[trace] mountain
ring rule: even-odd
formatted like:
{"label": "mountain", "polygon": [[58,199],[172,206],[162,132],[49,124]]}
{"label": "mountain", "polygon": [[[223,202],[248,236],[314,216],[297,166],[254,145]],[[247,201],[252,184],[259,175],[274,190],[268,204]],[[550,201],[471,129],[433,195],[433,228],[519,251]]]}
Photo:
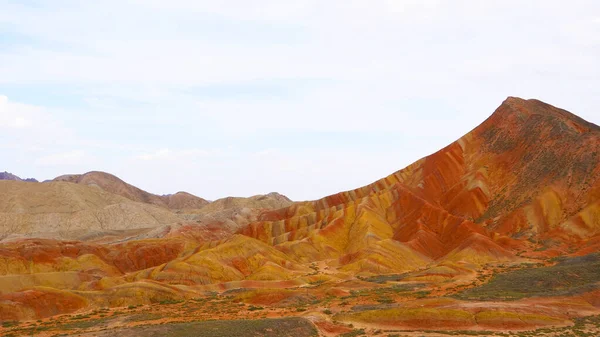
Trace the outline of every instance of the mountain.
{"label": "mountain", "polygon": [[134,201],[93,187],[62,182],[37,183],[33,184],[19,181],[0,181],[0,234],[0,238],[13,234],[59,237],[69,238],[78,233],[83,234],[95,231],[105,231],[155,227],[161,225],[182,222],[180,218],[164,208]]}
{"label": "mountain", "polygon": [[235,231],[251,222],[257,221],[261,213],[267,210],[277,209],[289,206],[293,203],[288,197],[275,192],[263,195],[257,195],[246,198],[240,197],[228,197],[216,200],[197,210],[189,211],[194,214],[193,219],[200,223],[215,223],[232,231]]}
{"label": "mountain", "polygon": [[206,200],[198,197],[186,192],[181,191],[174,194],[164,195],[160,196],[168,208],[173,209],[198,209],[204,207],[210,203]]}
{"label": "mountain", "polygon": [[11,173],[4,171],[6,172],[0,172],[0,180],[8,180],[19,181],[34,182],[38,182],[36,179],[32,178],[22,179],[19,177]]}
{"label": "mountain", "polygon": [[204,211],[209,212],[221,211],[226,209],[237,208],[243,208],[272,209],[281,208],[285,206],[289,206],[292,202],[290,199],[283,195],[276,192],[272,192],[264,195],[257,195],[246,198],[238,197],[228,197],[216,200],[212,202],[204,208]]}
{"label": "mountain", "polygon": [[116,194],[137,202],[141,202],[156,205],[161,207],[174,209],[191,208],[200,208],[209,203],[206,200],[185,192],[179,192],[173,195],[167,195],[161,196],[149,193],[125,182],[117,177],[108,173],[97,171],[93,171],[83,174],[79,174],[63,175],[55,178],[54,181],[61,181],[85,185],[98,187],[108,192]]}
{"label": "mountain", "polygon": [[[509,97],[489,118],[472,131],[443,149],[367,186],[329,196],[319,200],[295,204],[290,207],[263,213],[259,220],[239,232],[270,244],[283,245],[299,258],[317,254],[318,258],[339,257],[356,271],[397,270],[387,257],[420,254],[424,259],[481,261],[515,258],[511,251],[533,249],[542,241],[547,254],[565,253],[570,250],[583,248],[578,244],[600,233],[598,218],[600,195],[600,128],[568,112],[539,101]],[[384,243],[392,245],[396,248],[378,246]]]}
{"label": "mountain", "polygon": [[[173,211],[185,222],[191,222],[205,226],[222,229],[233,232],[253,221],[257,220],[260,213],[265,210],[284,207],[293,203],[287,197],[275,192],[264,195],[258,195],[246,198],[240,197],[227,197],[211,202],[186,192],[179,192],[167,195],[157,195],[147,192],[127,183],[115,176],[105,172],[94,171],[79,175],[65,175],[57,177],[54,181],[68,182],[98,188],[110,193],[116,194],[134,201],[162,207]],[[198,227],[185,227],[184,230],[187,235],[197,236]],[[178,227],[170,227],[168,233],[174,231],[179,233],[182,229]],[[169,235],[162,231],[152,234],[160,236]],[[202,237],[206,234],[203,226],[200,231]]]}
{"label": "mountain", "polygon": [[[103,240],[128,240],[158,238],[175,235],[200,240],[222,238],[249,223],[256,220],[262,211],[291,204],[290,200],[280,194],[274,193],[246,198],[227,197],[211,203],[186,192],[159,196],[144,191],[123,181],[115,176],[107,173],[95,171],[80,175],[63,175],[53,180],[38,184],[28,184],[21,180],[0,181],[0,241],[8,236],[17,237],[39,237],[56,239]],[[8,179],[16,176],[4,174]]]}
{"label": "mountain", "polygon": [[[480,125],[450,145],[372,184],[312,201],[294,202],[276,193],[248,198],[224,198],[192,210],[174,194],[171,207],[166,198],[146,193],[110,175],[98,172],[59,178],[73,183],[28,184],[21,182],[0,182],[0,211],[13,217],[41,214],[47,217],[26,223],[38,229],[66,223],[83,230],[93,225],[73,217],[106,211],[116,225],[142,225],[130,218],[134,208],[143,220],[148,213],[160,223],[177,218],[180,223],[159,225],[144,233],[114,234],[119,239],[76,240],[14,239],[0,246],[0,320],[37,319],[65,313],[78,313],[71,320],[98,321],[114,328],[138,320],[165,330],[171,321],[245,318],[244,324],[265,324],[264,317],[306,317],[320,335],[381,335],[381,331],[410,331],[411,335],[428,330],[455,335],[471,329],[487,335],[497,332],[516,337],[524,329],[530,335],[599,334],[600,325],[600,128],[569,112],[539,101],[509,97]],[[67,326],[48,320],[41,325],[55,333],[69,333]],[[17,221],[4,220],[4,229]],[[195,200],[184,194],[182,200]]]}

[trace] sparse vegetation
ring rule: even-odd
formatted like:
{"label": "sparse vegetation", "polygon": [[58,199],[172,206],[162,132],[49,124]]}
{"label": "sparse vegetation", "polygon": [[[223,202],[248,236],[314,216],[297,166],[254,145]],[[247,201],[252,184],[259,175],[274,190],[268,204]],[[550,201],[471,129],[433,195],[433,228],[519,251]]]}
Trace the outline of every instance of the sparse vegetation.
{"label": "sparse vegetation", "polygon": [[424,298],[428,296],[431,292],[432,291],[419,291],[415,292],[416,299],[417,298]]}
{"label": "sparse vegetation", "polygon": [[317,337],[318,333],[315,327],[307,320],[302,318],[290,317],[290,318],[246,320],[221,320],[197,322],[179,323],[136,327],[116,330],[114,334],[128,333],[132,335],[145,336],[163,336],[184,337],[188,336],[207,337],[253,337],[257,336],[268,337]]}
{"label": "sparse vegetation", "polygon": [[[56,326],[55,329],[64,330],[86,329],[89,328],[98,326],[109,321],[109,319],[107,318],[99,318],[101,319],[84,320],[62,324]],[[84,318],[80,318],[78,319],[82,319]]]}
{"label": "sparse vegetation", "polygon": [[600,254],[591,254],[584,257],[564,258],[556,266],[523,269],[511,271],[493,276],[489,282],[478,287],[468,289],[453,296],[460,299],[495,300],[514,300],[526,297],[537,296],[563,296],[574,295],[599,288],[596,283],[600,281]]}
{"label": "sparse vegetation", "polygon": [[260,306],[250,306],[249,308],[248,306],[248,311],[252,311],[263,310],[264,308]]}
{"label": "sparse vegetation", "polygon": [[155,313],[141,313],[139,314],[133,315],[126,318],[125,321],[127,322],[148,321],[157,320],[166,316]]}
{"label": "sparse vegetation", "polygon": [[392,298],[386,297],[380,297],[376,299],[379,303],[386,304],[390,304],[395,302]]}
{"label": "sparse vegetation", "polygon": [[19,325],[19,322],[17,321],[6,321],[2,322],[2,327],[6,328],[15,326]]}
{"label": "sparse vegetation", "polygon": [[357,278],[364,281],[369,282],[380,284],[383,284],[392,281],[396,281],[394,282],[400,281],[409,275],[409,273],[404,273],[402,274],[397,274],[377,275],[368,277],[364,277],[358,276]]}
{"label": "sparse vegetation", "polygon": [[167,305],[183,303],[184,302],[183,300],[167,299],[166,300],[162,300],[158,302],[159,304],[163,305]]}
{"label": "sparse vegetation", "polygon": [[340,337],[355,337],[365,335],[366,333],[364,329],[354,329],[353,331],[341,334]]}

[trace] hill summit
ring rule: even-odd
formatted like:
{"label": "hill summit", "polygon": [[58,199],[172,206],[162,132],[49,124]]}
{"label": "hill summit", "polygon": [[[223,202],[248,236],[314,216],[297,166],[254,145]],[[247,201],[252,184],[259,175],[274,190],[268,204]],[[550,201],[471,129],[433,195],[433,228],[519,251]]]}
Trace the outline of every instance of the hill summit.
{"label": "hill summit", "polygon": [[178,209],[185,208],[199,208],[209,203],[206,200],[186,192],[179,192],[175,194],[161,196],[149,193],[125,182],[119,178],[111,174],[98,171],[92,171],[84,174],[79,174],[63,175],[55,178],[54,181],[62,181],[98,187],[105,191],[115,194],[120,195],[133,201],[146,203],[168,208]]}

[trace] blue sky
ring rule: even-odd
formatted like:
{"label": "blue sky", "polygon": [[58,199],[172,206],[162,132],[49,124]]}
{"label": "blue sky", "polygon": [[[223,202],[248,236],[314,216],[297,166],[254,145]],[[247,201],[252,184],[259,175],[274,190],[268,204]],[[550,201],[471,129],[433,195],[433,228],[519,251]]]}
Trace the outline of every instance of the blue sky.
{"label": "blue sky", "polygon": [[508,96],[540,99],[573,112],[590,121],[600,123],[600,6],[597,1],[445,1],[441,0],[255,1],[122,0],[88,1],[0,1],[0,168],[27,178],[50,179],[61,174],[106,170],[150,192],[161,194],[184,190],[212,200],[231,195],[246,196],[278,190],[296,200],[312,199],[367,184],[445,146],[481,123]]}

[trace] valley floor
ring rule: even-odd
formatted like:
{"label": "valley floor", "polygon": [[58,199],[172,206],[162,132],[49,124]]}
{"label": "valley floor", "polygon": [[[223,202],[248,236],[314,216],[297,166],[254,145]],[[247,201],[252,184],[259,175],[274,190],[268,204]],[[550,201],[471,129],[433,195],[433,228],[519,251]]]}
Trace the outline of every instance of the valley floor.
{"label": "valley floor", "polygon": [[384,337],[405,336],[598,336],[600,332],[600,255],[592,254],[584,257],[566,258],[541,264],[510,264],[488,265],[472,276],[467,274],[444,281],[414,282],[414,276],[425,272],[344,279],[338,279],[320,263],[308,264],[314,277],[323,277],[306,286],[287,288],[240,288],[219,292],[206,290],[202,296],[181,300],[166,300],[148,305],[132,305],[125,307],[101,308],[29,321],[4,321],[0,329],[1,336],[188,336],[211,337],[292,336],[296,337],[323,336],[380,336]]}

